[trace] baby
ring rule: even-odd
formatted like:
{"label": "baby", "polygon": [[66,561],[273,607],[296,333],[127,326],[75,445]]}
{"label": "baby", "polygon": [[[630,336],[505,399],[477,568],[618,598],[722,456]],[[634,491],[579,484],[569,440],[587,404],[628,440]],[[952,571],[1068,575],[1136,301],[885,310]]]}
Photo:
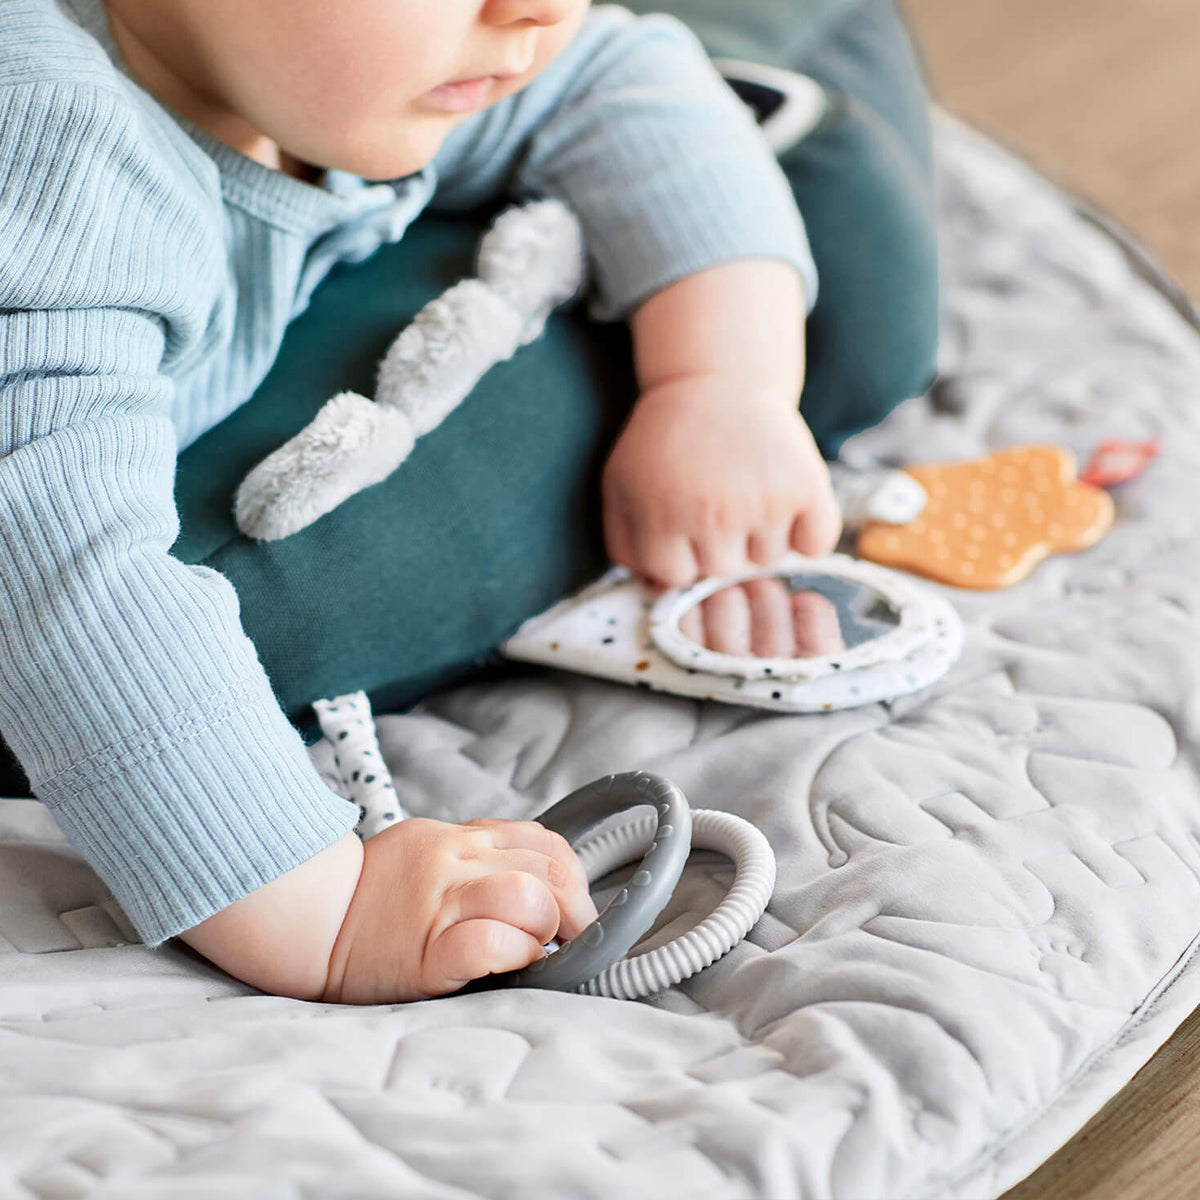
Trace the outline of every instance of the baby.
{"label": "baby", "polygon": [[817,282],[791,190],[749,116],[680,21],[574,0],[7,0],[0,9],[0,582],[0,727],[39,796],[111,887],[148,945],[176,935],[237,978],[279,995],[346,1003],[393,1002],[445,994],[480,976],[527,966],[552,937],[571,938],[596,914],[580,866],[565,841],[529,821],[410,819],[363,844],[352,831],[358,811],[323,787],[240,625],[239,598],[222,574],[171,557],[178,526],[171,489],[176,454],[249,398],[276,357],[284,330],[331,268],[397,239],[422,207],[465,208],[506,192],[558,194],[579,212],[594,260],[595,318],[630,322],[639,394],[603,471],[603,528],[609,556],[655,584],[677,585],[835,546],[840,526],[827,471],[796,404],[804,379],[804,327]]}

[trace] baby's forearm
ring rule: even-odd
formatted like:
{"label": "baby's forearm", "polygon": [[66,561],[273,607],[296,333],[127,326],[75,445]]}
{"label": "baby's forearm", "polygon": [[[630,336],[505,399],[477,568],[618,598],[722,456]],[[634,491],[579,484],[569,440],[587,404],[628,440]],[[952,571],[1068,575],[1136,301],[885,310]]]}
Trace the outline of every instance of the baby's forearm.
{"label": "baby's forearm", "polygon": [[359,881],[363,860],[363,845],[352,832],[307,861],[180,935],[190,946],[231,975],[269,993],[308,1000],[320,999],[326,991],[331,953]]}
{"label": "baby's forearm", "polygon": [[724,264],[687,276],[653,295],[630,316],[638,384],[643,393],[672,380],[708,374],[722,375],[744,383],[748,394],[780,395],[786,403],[797,404],[804,378],[804,331],[806,310],[803,283],[799,272],[786,261],[769,259],[745,259]]}

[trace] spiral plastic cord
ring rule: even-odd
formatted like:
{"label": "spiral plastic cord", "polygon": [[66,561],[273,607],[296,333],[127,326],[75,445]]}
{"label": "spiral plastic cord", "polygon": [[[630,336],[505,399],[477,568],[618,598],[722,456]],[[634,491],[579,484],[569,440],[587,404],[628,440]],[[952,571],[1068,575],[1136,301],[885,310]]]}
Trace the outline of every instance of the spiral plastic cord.
{"label": "spiral plastic cord", "polygon": [[[731,890],[712,913],[692,929],[653,951],[630,956],[611,965],[577,989],[580,993],[631,1000],[659,993],[699,972],[724,955],[746,935],[765,910],[773,891],[776,872],[775,857],[764,835],[750,823],[731,814],[710,810],[693,810],[692,848],[720,852],[735,862],[736,874]],[[640,857],[649,846],[656,825],[653,816],[642,816],[586,839],[575,850],[592,882],[616,868]]]}

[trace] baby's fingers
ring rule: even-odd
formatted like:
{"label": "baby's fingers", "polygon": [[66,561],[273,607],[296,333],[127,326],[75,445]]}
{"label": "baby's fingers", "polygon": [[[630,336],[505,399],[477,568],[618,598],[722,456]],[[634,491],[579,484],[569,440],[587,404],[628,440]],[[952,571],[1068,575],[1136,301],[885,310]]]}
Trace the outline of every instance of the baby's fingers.
{"label": "baby's fingers", "polygon": [[819,557],[832,552],[837,545],[842,531],[841,514],[830,491],[823,489],[811,505],[794,520],[789,539],[791,547],[799,553],[813,557]]}
{"label": "baby's fingers", "polygon": [[751,653],[752,631],[748,598],[743,587],[724,587],[701,602],[705,632],[704,645],[712,651],[742,657]]}
{"label": "baby's fingers", "polygon": [[655,584],[667,587],[681,587],[691,585],[701,573],[693,543],[682,535],[653,532],[637,529],[632,533],[633,553],[632,571]]}
{"label": "baby's fingers", "polygon": [[535,938],[541,946],[555,936],[560,927],[560,911],[555,897],[543,881],[526,871],[516,869],[484,875],[459,887],[446,902],[444,911],[450,925],[476,919],[495,919],[515,927]]}
{"label": "baby's fingers", "polygon": [[792,625],[792,602],[787,586],[778,578],[763,578],[745,582],[743,589],[749,602],[752,637],[751,653],[756,657],[781,658],[793,658],[798,651]]}
{"label": "baby's fingers", "polygon": [[486,870],[493,872],[523,871],[545,884],[557,904],[561,917],[558,933],[563,938],[573,938],[598,915],[591,899],[586,875],[577,856],[562,836],[532,821],[498,821],[483,819],[466,823],[487,829],[493,849],[477,858]]}
{"label": "baby's fingers", "polygon": [[700,574],[705,577],[719,577],[736,575],[755,565],[749,560],[747,537],[740,532],[721,534],[709,532],[692,540],[693,552]]}
{"label": "baby's fingers", "polygon": [[544,855],[538,852],[519,849],[497,851],[494,860],[494,869],[514,873],[524,873],[536,882],[541,881],[557,908],[557,923],[544,941],[557,934],[560,938],[572,938],[578,935],[598,914],[589,892],[586,876],[573,852],[566,848],[570,858]]}
{"label": "baby's fingers", "polygon": [[423,974],[424,985],[432,996],[456,990],[472,980],[490,974],[522,969],[545,955],[542,944],[534,937],[522,930],[498,920],[481,918],[463,921],[447,928],[433,941],[426,955]]}

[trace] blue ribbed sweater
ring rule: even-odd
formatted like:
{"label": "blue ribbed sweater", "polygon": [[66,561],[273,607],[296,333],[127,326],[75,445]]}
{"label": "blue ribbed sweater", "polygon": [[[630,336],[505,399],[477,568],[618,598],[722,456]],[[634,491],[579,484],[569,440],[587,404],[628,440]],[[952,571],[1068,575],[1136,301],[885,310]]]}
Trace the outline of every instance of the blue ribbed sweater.
{"label": "blue ribbed sweater", "polygon": [[272,171],[237,153],[164,108],[127,76],[109,36],[100,0],[3,0],[0,4],[0,729],[60,826],[105,880],[147,944],[158,944],[298,865],[354,828],[358,809],[327,790],[279,705],[239,618],[238,596],[220,573],[176,561],[168,552],[179,530],[172,495],[176,454],[249,398],[272,364],[287,325],[331,268],[399,239],[421,209],[463,210],[499,196],[558,195],[577,211],[585,229],[595,284],[588,306],[596,320],[621,320],[652,293],[690,273],[738,257],[770,257],[794,263],[815,298],[815,273],[791,190],[745,109],[714,71],[696,37],[676,19],[598,6],[560,57],[523,91],[457,125],[429,167],[396,183],[371,183],[334,171],[315,186]]}

